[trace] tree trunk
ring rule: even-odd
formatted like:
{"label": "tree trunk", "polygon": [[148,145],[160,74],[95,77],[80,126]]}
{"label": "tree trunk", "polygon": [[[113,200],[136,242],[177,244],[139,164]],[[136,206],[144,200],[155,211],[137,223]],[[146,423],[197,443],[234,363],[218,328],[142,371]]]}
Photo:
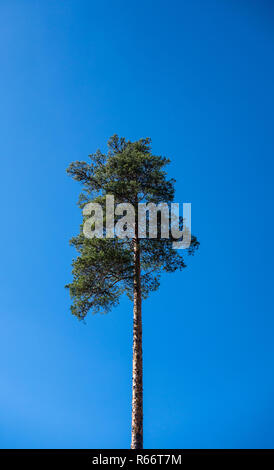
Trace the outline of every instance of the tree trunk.
{"label": "tree trunk", "polygon": [[134,287],[134,299],[133,322],[133,364],[132,387],[132,430],[131,449],[143,449],[143,377],[142,354],[142,324],[141,301],[141,290],[140,267],[140,246],[138,238],[138,233],[136,228],[135,232],[134,247],[134,262],[135,266]]}

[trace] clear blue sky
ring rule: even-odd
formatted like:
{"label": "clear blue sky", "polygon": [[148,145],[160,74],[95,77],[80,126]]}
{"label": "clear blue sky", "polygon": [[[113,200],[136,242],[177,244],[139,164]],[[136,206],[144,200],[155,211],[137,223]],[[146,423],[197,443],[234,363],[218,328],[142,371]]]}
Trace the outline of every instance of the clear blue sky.
{"label": "clear blue sky", "polygon": [[11,448],[75,448],[128,448],[130,443],[132,324],[132,304],[126,299],[107,316],[90,316],[85,326],[69,314],[70,298],[63,286],[71,279],[70,266],[74,252],[67,242],[79,229],[81,214],[75,203],[80,187],[64,172],[70,161],[84,159],[99,147],[103,149],[108,138],[115,133],[132,140],[148,136],[152,138],[154,152],[171,157],[169,175],[177,178],[177,202],[192,202],[192,228],[202,244],[196,257],[189,259],[186,271],[163,277],[161,288],[144,303],[144,445],[148,448],[274,447],[273,297],[273,225],[274,11],[272,2],[264,0],[167,1],[0,0],[0,11],[1,242],[0,405],[0,446]]}

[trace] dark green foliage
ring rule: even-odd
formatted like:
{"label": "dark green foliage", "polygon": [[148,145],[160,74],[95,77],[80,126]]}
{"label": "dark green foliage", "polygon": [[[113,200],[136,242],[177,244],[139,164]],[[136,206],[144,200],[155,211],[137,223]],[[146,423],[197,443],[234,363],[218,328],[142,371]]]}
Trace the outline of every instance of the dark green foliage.
{"label": "dark green foliage", "polygon": [[[139,202],[161,202],[172,203],[174,196],[174,179],[167,179],[164,168],[170,161],[162,156],[156,156],[151,153],[150,139],[141,139],[135,142],[131,142],[114,135],[108,143],[109,152],[105,155],[98,151],[90,156],[90,162],[73,162],[66,171],[84,186],[79,198],[79,204],[81,208],[88,202],[103,202],[106,194],[114,195],[115,203],[126,202],[133,204],[135,208]],[[90,309],[93,313],[106,312],[118,304],[121,294],[126,293],[132,300],[134,267],[133,256],[133,243],[132,239],[85,238],[81,230],[80,234],[72,239],[71,244],[77,249],[79,256],[73,261],[73,282],[67,285],[73,300],[72,313],[80,319],[84,319]],[[163,239],[159,237],[155,239],[140,239],[141,259],[141,275],[142,297],[147,297],[150,292],[158,288],[161,271],[171,272],[185,267],[183,253],[193,254],[200,244],[193,235],[190,247],[186,250],[177,250],[172,247],[172,239]],[[181,228],[184,223],[181,218]]]}

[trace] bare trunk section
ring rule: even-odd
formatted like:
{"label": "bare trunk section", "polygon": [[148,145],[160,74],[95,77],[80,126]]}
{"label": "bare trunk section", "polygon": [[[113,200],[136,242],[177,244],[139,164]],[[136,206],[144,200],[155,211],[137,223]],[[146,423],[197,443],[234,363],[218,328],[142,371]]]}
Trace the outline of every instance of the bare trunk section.
{"label": "bare trunk section", "polygon": [[140,246],[138,238],[138,229],[135,230],[134,249],[134,263],[135,267],[134,286],[134,298],[133,321],[133,364],[132,387],[132,428],[131,449],[143,449],[143,376],[142,353],[142,323],[141,300],[141,290],[140,267]]}

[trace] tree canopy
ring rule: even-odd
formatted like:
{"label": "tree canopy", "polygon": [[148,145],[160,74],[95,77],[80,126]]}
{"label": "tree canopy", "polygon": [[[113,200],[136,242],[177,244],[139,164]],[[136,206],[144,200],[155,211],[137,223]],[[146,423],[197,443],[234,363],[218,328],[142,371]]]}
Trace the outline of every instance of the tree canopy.
{"label": "tree canopy", "polygon": [[[151,140],[147,138],[132,142],[114,135],[108,142],[108,151],[105,155],[99,150],[93,154],[89,155],[89,162],[79,161],[71,163],[67,170],[68,174],[83,185],[78,203],[81,209],[89,202],[100,202],[103,208],[106,195],[113,195],[116,203],[130,203],[136,208],[139,203],[173,203],[175,179],[168,179],[165,169],[170,160],[165,157],[153,155],[151,151]],[[73,280],[68,286],[73,303],[71,307],[72,313],[80,319],[84,319],[89,311],[105,313],[119,303],[120,296],[125,292],[131,300],[133,296],[134,262],[133,255],[133,240],[129,238],[85,238],[81,227],[79,235],[72,238],[71,243],[78,252],[78,256],[73,262]],[[178,250],[173,248],[174,237],[162,238],[159,229],[156,238],[144,238],[139,240],[140,246],[141,286],[142,298],[146,298],[151,291],[155,291],[159,287],[161,271],[172,272],[185,268],[185,254],[193,255],[199,244],[197,238],[192,235],[190,246],[184,250]],[[180,228],[185,223],[180,216]],[[136,224],[138,216],[136,209]]]}

